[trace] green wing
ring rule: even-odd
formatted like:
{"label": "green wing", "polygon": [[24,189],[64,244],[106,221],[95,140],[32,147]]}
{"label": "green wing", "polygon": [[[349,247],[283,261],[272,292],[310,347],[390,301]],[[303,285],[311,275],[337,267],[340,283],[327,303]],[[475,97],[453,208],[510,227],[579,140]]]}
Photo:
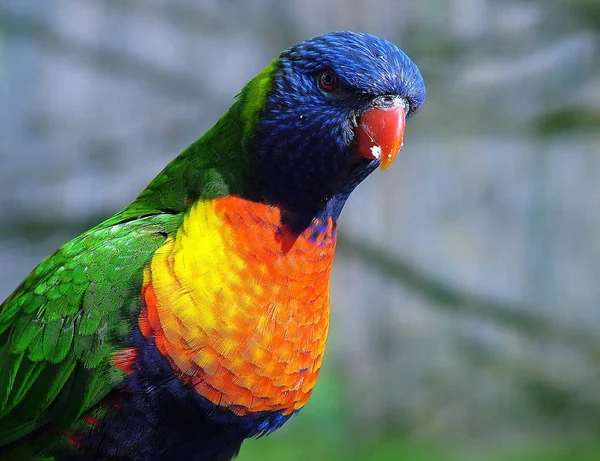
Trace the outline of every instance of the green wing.
{"label": "green wing", "polygon": [[84,412],[95,404],[123,379],[124,374],[110,365],[110,355],[127,339],[140,307],[139,298],[143,268],[154,252],[180,224],[179,215],[160,214],[118,223],[119,215],[72,240],[42,262],[0,307],[0,447],[20,438],[48,422],[59,428],[67,428]]}

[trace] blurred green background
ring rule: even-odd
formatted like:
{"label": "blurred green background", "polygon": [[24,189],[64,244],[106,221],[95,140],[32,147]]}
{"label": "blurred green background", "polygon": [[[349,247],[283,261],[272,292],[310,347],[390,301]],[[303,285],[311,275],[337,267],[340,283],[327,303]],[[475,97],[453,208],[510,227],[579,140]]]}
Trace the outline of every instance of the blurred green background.
{"label": "blurred green background", "polygon": [[169,160],[202,134],[231,103],[239,89],[285,47],[311,36],[337,29],[360,30],[382,36],[401,46],[423,70],[429,97],[420,115],[409,123],[404,148],[391,168],[368,179],[353,195],[343,214],[332,289],[332,326],[326,362],[313,398],[301,414],[272,436],[244,444],[239,460],[376,460],[571,461],[600,459],[600,35],[599,0],[370,0],[219,1],[175,0],[1,0],[0,9],[0,300],[45,256],[65,241],[126,205]]}

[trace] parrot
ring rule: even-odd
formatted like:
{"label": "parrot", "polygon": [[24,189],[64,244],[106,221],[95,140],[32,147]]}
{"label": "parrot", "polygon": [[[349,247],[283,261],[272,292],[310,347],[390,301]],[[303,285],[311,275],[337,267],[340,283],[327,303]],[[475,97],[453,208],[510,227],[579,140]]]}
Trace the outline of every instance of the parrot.
{"label": "parrot", "polygon": [[286,49],[243,87],[231,106],[206,133],[171,161],[127,207],[67,243],[40,263],[0,306],[0,459],[4,461],[172,461],[229,461],[237,456],[245,439],[271,434],[305,406],[314,388],[322,364],[329,327],[329,288],[340,214],[351,193],[371,172],[389,167],[403,144],[406,123],[425,102],[425,84],[419,69],[407,55],[391,42],[367,33],[340,31],[316,36]]}

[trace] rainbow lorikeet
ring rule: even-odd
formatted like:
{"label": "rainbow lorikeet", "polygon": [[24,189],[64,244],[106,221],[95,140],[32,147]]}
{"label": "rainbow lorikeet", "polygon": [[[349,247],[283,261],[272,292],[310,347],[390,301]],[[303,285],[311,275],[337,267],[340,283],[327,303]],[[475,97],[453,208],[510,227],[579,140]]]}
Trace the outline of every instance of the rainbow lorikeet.
{"label": "rainbow lorikeet", "polygon": [[351,191],[377,167],[387,168],[402,145],[405,122],[425,101],[424,79],[413,62],[394,45],[373,35],[335,31],[288,48],[243,88],[232,106],[207,133],[172,161],[130,205],[112,217],[69,242],[42,262],[1,306],[0,313],[0,460],[39,460],[227,461],[237,454],[244,439],[273,432],[305,405],[315,384],[323,358],[329,319],[329,281],[336,240],[338,217]]}

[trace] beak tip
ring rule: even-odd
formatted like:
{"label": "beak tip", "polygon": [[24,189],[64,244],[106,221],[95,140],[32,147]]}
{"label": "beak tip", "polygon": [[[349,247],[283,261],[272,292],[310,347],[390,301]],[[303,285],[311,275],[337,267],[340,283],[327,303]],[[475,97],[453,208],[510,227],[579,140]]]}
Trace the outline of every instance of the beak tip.
{"label": "beak tip", "polygon": [[380,163],[380,170],[383,171],[387,169],[392,163],[397,154],[397,152],[392,154],[388,154],[382,157]]}

